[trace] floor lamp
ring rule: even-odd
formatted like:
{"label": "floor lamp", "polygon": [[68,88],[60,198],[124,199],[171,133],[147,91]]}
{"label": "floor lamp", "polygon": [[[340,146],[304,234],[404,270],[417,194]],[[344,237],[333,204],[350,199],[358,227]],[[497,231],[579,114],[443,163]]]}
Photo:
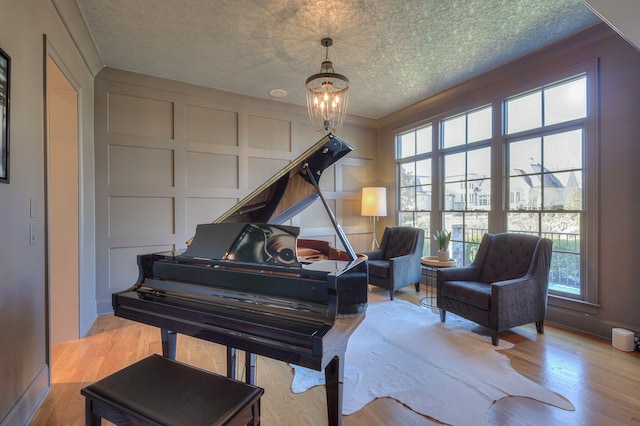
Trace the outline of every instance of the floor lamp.
{"label": "floor lamp", "polygon": [[378,221],[378,217],[387,215],[386,187],[364,187],[362,190],[362,194],[361,215],[370,217],[373,223],[373,233],[371,251],[376,250],[379,246],[376,236],[376,222]]}

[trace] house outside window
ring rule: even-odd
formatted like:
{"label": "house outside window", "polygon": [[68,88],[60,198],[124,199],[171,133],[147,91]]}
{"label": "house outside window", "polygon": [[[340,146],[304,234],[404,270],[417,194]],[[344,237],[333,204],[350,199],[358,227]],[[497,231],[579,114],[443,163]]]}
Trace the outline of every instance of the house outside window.
{"label": "house outside window", "polygon": [[587,78],[584,74],[571,79],[548,85],[521,95],[517,95],[504,101],[504,116],[508,175],[508,193],[522,194],[520,199],[508,204],[507,231],[526,233],[542,236],[553,240],[553,252],[550,276],[550,292],[578,296],[583,292],[581,276],[582,226],[586,212],[583,204],[584,178],[584,152],[587,111]]}
{"label": "house outside window", "polygon": [[451,255],[460,265],[472,263],[481,238],[488,229],[488,214],[490,209],[491,191],[491,149],[490,145],[492,136],[492,109],[490,105],[441,120],[441,130],[440,153],[442,160],[443,181],[444,187],[442,203],[443,209],[442,228],[452,232],[451,247]]}
{"label": "house outside window", "polygon": [[430,252],[430,215],[432,203],[432,170],[431,163],[432,141],[432,124],[426,124],[396,136],[397,182],[398,180],[399,208],[400,214],[399,221],[401,225],[421,228],[425,230],[425,242],[423,250],[426,255]]}

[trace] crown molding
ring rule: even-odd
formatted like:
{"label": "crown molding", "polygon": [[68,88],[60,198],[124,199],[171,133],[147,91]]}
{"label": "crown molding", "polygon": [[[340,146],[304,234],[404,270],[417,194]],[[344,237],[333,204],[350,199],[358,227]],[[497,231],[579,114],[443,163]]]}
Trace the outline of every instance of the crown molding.
{"label": "crown molding", "polygon": [[94,78],[104,66],[97,47],[94,40],[76,0],[51,0],[52,3],[68,32],[73,42],[77,48],[91,74]]}

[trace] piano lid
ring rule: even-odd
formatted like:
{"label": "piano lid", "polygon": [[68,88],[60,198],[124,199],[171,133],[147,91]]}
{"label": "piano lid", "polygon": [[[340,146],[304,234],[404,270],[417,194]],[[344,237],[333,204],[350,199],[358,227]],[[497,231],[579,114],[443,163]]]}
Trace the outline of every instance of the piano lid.
{"label": "piano lid", "polygon": [[353,147],[336,136],[329,133],[314,145],[256,189],[232,208],[215,220],[213,223],[234,222],[282,224],[305,209],[321,195],[316,185],[319,181],[324,170],[352,151]]}
{"label": "piano lid", "polygon": [[334,135],[329,133],[298,157],[226,212],[216,219],[212,223],[249,223],[282,224],[298,214],[315,201],[320,198],[349,257],[354,261],[357,257],[323,196],[319,187],[319,181],[324,171],[333,164],[353,150],[351,145]]}

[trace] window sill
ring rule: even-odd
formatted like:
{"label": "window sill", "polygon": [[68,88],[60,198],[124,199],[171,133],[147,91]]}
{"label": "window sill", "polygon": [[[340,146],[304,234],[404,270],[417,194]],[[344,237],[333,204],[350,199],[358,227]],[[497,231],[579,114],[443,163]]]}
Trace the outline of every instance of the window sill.
{"label": "window sill", "polygon": [[591,316],[596,316],[601,305],[579,300],[573,299],[556,295],[550,294],[548,296],[548,305],[556,307],[563,309],[567,309]]}

